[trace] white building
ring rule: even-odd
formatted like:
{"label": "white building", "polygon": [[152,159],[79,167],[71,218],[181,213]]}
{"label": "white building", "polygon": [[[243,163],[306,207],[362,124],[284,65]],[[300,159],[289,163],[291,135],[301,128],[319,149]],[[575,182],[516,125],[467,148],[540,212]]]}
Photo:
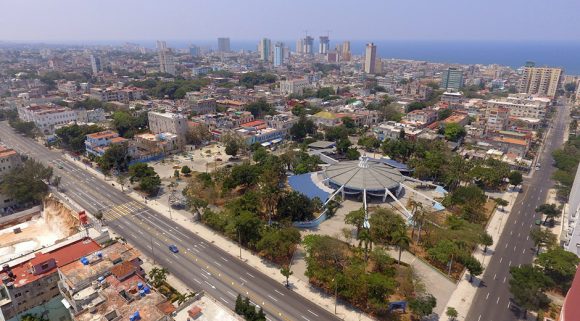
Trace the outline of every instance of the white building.
{"label": "white building", "polygon": [[157,134],[171,133],[177,135],[177,143],[180,149],[184,147],[186,143],[186,135],[188,130],[188,126],[187,119],[184,115],[179,114],[169,113],[149,112],[148,115],[149,125],[149,129],[152,133]]}
{"label": "white building", "polygon": [[45,134],[52,134],[56,128],[77,121],[77,113],[69,108],[56,105],[33,105],[18,108],[18,115],[21,120],[27,122],[34,122],[37,128]]}
{"label": "white building", "polygon": [[283,94],[289,95],[290,94],[295,94],[302,95],[304,91],[305,88],[310,88],[310,84],[308,80],[306,79],[295,79],[293,80],[285,80],[280,82],[280,93]]}
{"label": "white building", "polygon": [[524,97],[520,95],[515,95],[499,100],[487,100],[487,108],[493,108],[498,107],[505,108],[509,110],[510,117],[525,118],[544,119],[549,101],[549,99],[544,99],[530,96]]}

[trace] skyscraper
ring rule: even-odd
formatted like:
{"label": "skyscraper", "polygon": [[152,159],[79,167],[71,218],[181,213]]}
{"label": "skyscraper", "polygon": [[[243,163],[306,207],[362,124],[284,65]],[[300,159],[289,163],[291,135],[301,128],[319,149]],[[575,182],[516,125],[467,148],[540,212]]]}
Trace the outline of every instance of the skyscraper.
{"label": "skyscraper", "polygon": [[319,39],[320,40],[319,47],[319,54],[327,54],[329,50],[330,41],[328,36],[320,36]]}
{"label": "skyscraper", "polygon": [[310,55],[314,54],[313,53],[313,43],[314,39],[312,37],[308,36],[306,36],[303,41],[303,53]]}
{"label": "skyscraper", "polygon": [[442,75],[441,88],[446,90],[451,89],[456,91],[463,87],[463,71],[457,68],[448,68],[447,70],[443,71]]}
{"label": "skyscraper", "polygon": [[93,75],[95,75],[102,71],[102,67],[101,60],[100,58],[93,55],[90,56],[92,71]]}
{"label": "skyscraper", "polygon": [[346,61],[350,61],[351,57],[351,54],[350,41],[344,41],[342,45],[341,58],[341,60]]}
{"label": "skyscraper", "polygon": [[562,68],[535,67],[531,65],[525,67],[517,90],[522,93],[542,95],[552,98],[554,98],[556,94],[562,73]]}
{"label": "skyscraper", "polygon": [[304,51],[304,39],[301,38],[296,41],[296,53],[303,53]]}
{"label": "skyscraper", "polygon": [[275,67],[281,66],[284,62],[284,44],[280,42],[277,42],[274,47],[274,52],[273,63]]}
{"label": "skyscraper", "polygon": [[189,48],[189,52],[192,57],[198,57],[200,54],[200,49],[199,47],[195,45],[191,45]]}
{"label": "skyscraper", "polygon": [[365,53],[365,57],[364,72],[370,74],[374,74],[375,72],[376,56],[376,45],[373,43],[368,43],[366,46]]}
{"label": "skyscraper", "polygon": [[218,52],[230,52],[230,40],[229,38],[221,37],[219,38],[218,39]]}
{"label": "skyscraper", "polygon": [[259,46],[260,60],[264,61],[265,62],[269,62],[270,60],[271,44],[271,40],[267,38],[264,38],[260,41]]}
{"label": "skyscraper", "polygon": [[166,41],[157,41],[158,56],[159,60],[160,70],[161,73],[165,73],[173,75],[176,75],[176,69],[173,55],[170,49],[166,45]]}

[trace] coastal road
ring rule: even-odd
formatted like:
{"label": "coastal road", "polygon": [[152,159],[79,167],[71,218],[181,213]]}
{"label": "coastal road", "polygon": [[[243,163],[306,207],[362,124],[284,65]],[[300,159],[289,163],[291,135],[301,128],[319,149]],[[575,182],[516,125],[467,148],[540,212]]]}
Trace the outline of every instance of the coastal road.
{"label": "coastal road", "polygon": [[[248,296],[253,303],[262,307],[266,313],[268,320],[297,320],[304,321],[327,320],[339,320],[336,316],[319,306],[313,303],[235,257],[223,251],[209,241],[202,238],[144,204],[133,199],[70,161],[59,151],[50,150],[31,139],[18,134],[5,122],[0,122],[0,141],[15,150],[54,168],[54,175],[62,177],[60,185],[69,198],[91,213],[103,212],[108,227],[138,249],[153,259],[193,290],[203,290],[214,298],[233,310],[237,295]],[[180,249],[179,253],[171,253],[167,247],[173,243]]]}
{"label": "coastal road", "polygon": [[512,296],[509,290],[510,267],[531,263],[535,257],[534,245],[529,236],[529,232],[534,226],[535,220],[540,219],[542,215],[534,211],[538,205],[545,203],[548,191],[553,187],[552,175],[555,169],[552,165],[553,161],[551,154],[556,149],[561,147],[567,124],[569,120],[569,110],[567,105],[557,105],[557,112],[554,116],[551,127],[547,133],[545,142],[537,160],[541,165],[540,169],[535,171],[532,176],[524,181],[521,192],[517,197],[508,218],[505,222],[505,226],[482,278],[481,284],[477,291],[465,320],[472,321],[501,321],[518,320],[523,317],[519,315],[509,307]]}

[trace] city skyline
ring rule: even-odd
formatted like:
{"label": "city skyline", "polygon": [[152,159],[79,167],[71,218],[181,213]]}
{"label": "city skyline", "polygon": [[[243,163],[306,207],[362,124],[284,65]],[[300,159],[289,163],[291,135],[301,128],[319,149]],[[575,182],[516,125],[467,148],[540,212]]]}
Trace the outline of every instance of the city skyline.
{"label": "city skyline", "polygon": [[[240,41],[259,39],[263,37],[280,40],[289,40],[304,36],[306,30],[315,38],[329,34],[331,39],[378,41],[382,40],[513,41],[569,41],[578,42],[580,31],[576,26],[575,14],[580,8],[580,3],[564,0],[549,2],[516,0],[508,3],[493,0],[482,3],[468,3],[456,0],[447,0],[433,3],[416,0],[402,3],[386,3],[368,0],[361,3],[343,3],[339,6],[328,6],[329,1],[307,2],[301,0],[290,3],[273,3],[260,0],[253,0],[243,4],[231,1],[221,1],[214,3],[180,3],[173,1],[158,3],[151,1],[126,1],[119,3],[108,0],[91,3],[68,0],[46,2],[37,0],[23,3],[4,3],[4,11],[17,13],[5,16],[0,23],[0,40],[22,42],[89,42],[155,40],[207,40],[219,37],[229,37]],[[264,10],[283,13],[289,19],[280,19],[280,15],[261,15]],[[115,6],[115,11],[107,11],[107,15],[94,14],[110,5]],[[14,28],[23,23],[21,12],[27,12],[26,28]],[[328,19],[319,19],[319,14],[324,12]],[[216,11],[220,13],[219,24],[215,17]],[[137,16],[134,10],[138,6],[140,12]],[[548,25],[537,21],[550,21]],[[361,10],[361,8],[373,8],[373,10]]]}

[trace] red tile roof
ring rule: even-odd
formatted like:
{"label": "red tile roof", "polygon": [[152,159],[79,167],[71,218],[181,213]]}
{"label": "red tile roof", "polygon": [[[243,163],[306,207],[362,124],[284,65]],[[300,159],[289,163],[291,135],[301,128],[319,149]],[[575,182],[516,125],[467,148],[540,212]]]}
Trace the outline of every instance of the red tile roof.
{"label": "red tile roof", "polygon": [[28,261],[19,264],[11,268],[16,277],[14,283],[16,287],[22,286],[39,279],[49,274],[55,273],[57,269],[52,269],[37,275],[30,273],[30,269],[34,265],[45,262],[51,258],[55,259],[57,267],[60,267],[98,250],[101,248],[97,243],[89,239],[88,241],[80,240],[57,249],[51,252],[45,253],[38,252],[35,257]]}
{"label": "red tile roof", "polygon": [[560,321],[573,321],[580,320],[580,305],[577,303],[580,302],[580,266],[576,272],[574,279],[570,288],[566,296],[561,313]]}

